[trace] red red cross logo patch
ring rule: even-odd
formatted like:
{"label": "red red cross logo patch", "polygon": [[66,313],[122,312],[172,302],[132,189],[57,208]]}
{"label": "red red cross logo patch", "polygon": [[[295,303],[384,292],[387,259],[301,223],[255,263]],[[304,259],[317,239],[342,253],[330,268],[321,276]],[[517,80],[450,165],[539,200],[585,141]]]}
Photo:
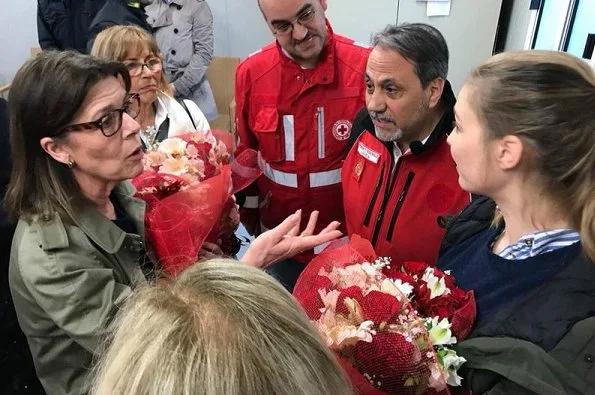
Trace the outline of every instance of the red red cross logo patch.
{"label": "red red cross logo patch", "polygon": [[343,141],[348,139],[350,135],[352,127],[352,123],[346,120],[338,120],[333,126],[333,136],[339,141]]}

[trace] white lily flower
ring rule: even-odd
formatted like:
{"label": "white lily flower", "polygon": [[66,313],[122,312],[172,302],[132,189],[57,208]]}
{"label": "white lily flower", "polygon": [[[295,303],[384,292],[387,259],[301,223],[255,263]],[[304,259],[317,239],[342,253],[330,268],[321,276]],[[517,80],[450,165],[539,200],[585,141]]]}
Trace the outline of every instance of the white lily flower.
{"label": "white lily flower", "polygon": [[404,282],[399,279],[397,279],[392,281],[399,291],[405,295],[407,297],[409,297],[412,293],[414,288],[411,284]]}
{"label": "white lily flower", "polygon": [[454,344],[457,342],[456,338],[452,336],[451,325],[447,318],[443,318],[440,322],[437,317],[432,318],[423,320],[428,332],[431,341],[434,346]]}
{"label": "white lily flower", "polygon": [[432,268],[427,268],[423,276],[422,280],[426,282],[428,287],[431,292],[430,299],[441,296],[445,294],[450,294],[450,289],[446,286],[444,278],[439,278],[435,276]]}
{"label": "white lily flower", "polygon": [[453,386],[460,386],[462,378],[458,374],[458,369],[466,362],[465,358],[458,356],[454,350],[448,350],[446,354],[443,356],[442,361],[445,376],[448,385]]}

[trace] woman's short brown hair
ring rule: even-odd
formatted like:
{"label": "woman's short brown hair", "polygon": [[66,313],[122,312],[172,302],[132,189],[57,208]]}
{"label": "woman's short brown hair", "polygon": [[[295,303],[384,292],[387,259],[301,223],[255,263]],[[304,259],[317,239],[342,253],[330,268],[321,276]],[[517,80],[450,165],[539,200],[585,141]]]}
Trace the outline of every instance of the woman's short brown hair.
{"label": "woman's short brown hair", "polygon": [[[143,49],[147,48],[152,55],[162,58],[160,49],[156,40],[153,36],[143,29],[137,26],[130,25],[112,26],[100,32],[97,36],[91,51],[91,55],[98,57],[122,62],[132,54],[140,53]],[[167,83],[165,72],[163,67],[160,90],[171,95],[171,91]]]}
{"label": "woman's short brown hair", "polygon": [[36,215],[49,218],[57,213],[65,220],[73,220],[75,211],[87,203],[70,169],[47,154],[40,145],[40,140],[44,137],[53,137],[58,140],[63,137],[55,137],[65,126],[69,125],[80,110],[90,90],[103,79],[114,76],[121,77],[124,81],[126,90],[130,90],[130,79],[127,69],[121,63],[99,59],[71,51],[59,52],[50,51],[40,54],[23,65],[16,75],[12,84],[9,101],[9,113],[11,128],[11,144],[13,163],[11,177],[6,193],[5,204],[8,214],[14,219],[22,217],[29,219]]}
{"label": "woman's short brown hair", "polygon": [[177,277],[170,286],[155,286],[137,291],[127,302],[113,324],[114,331],[108,350],[101,358],[92,393],[100,395],[155,394],[251,395],[264,394],[289,395],[351,395],[353,391],[348,380],[332,354],[295,300],[279,283],[262,271],[236,261],[219,259],[196,264]]}

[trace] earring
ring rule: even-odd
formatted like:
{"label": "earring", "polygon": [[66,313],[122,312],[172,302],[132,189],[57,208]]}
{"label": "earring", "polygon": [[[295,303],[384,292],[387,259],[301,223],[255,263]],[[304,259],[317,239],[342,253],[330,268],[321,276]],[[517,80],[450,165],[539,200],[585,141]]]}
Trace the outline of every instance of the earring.
{"label": "earring", "polygon": [[70,159],[67,163],[68,168],[72,169],[74,165],[74,162],[71,160]]}

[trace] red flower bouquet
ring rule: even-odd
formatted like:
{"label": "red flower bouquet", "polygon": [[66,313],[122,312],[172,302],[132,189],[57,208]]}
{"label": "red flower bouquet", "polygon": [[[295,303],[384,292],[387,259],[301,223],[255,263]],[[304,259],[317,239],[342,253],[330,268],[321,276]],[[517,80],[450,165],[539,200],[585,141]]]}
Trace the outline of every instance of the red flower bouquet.
{"label": "red flower bouquet", "polygon": [[223,131],[203,132],[195,131],[164,140],[147,151],[144,158],[145,171],[132,181],[137,190],[137,196],[147,203],[145,218],[146,235],[154,251],[159,262],[170,274],[175,275],[196,262],[201,247],[205,241],[211,242],[224,241],[222,247],[226,253],[233,254],[233,248],[225,249],[225,240],[232,238],[239,221],[238,209],[232,194],[242,189],[258,178],[261,173],[257,163],[257,152],[247,151],[232,161],[225,141],[229,133]]}
{"label": "red flower bouquet", "polygon": [[299,278],[293,293],[330,348],[335,351],[357,389],[363,394],[449,394],[449,386],[459,386],[462,382],[456,371],[465,361],[450,347],[470,334],[475,318],[475,301],[472,292],[465,292],[456,287],[455,278],[424,263],[412,262],[394,266],[388,258],[377,259],[370,243],[354,235],[348,244],[334,243],[309,264]]}

